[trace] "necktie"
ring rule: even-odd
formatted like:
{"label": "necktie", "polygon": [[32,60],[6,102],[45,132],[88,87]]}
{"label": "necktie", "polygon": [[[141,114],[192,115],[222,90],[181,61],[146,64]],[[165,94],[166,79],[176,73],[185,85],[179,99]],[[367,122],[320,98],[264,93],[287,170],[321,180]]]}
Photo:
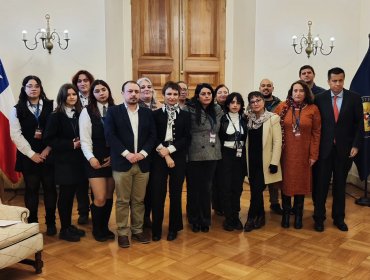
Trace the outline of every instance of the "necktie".
{"label": "necktie", "polygon": [[107,113],[107,108],[104,104],[103,109],[103,118],[105,118]]}
{"label": "necktie", "polygon": [[339,116],[339,112],[337,104],[337,100],[338,96],[334,96],[334,102],[333,107],[335,122],[337,122]]}

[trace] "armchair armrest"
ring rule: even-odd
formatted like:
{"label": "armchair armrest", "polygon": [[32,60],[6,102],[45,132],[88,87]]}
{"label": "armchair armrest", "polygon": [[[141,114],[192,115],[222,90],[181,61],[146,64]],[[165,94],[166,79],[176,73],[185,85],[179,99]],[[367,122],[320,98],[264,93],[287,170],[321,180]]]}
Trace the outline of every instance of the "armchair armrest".
{"label": "armchair armrest", "polygon": [[0,219],[7,220],[15,220],[25,222],[27,222],[27,219],[29,215],[29,210],[26,208],[22,207],[5,205],[0,203]]}

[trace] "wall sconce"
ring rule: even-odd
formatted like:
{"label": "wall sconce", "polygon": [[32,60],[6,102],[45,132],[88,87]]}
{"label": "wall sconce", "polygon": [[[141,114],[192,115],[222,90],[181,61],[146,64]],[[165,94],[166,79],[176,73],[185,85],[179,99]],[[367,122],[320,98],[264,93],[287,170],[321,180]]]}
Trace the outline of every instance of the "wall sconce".
{"label": "wall sconce", "polygon": [[60,49],[65,50],[68,48],[69,38],[69,33],[67,29],[66,31],[65,29],[63,38],[66,43],[64,47],[62,44],[60,35],[54,30],[52,33],[49,25],[50,15],[46,13],[45,18],[47,22],[47,26],[46,29],[39,29],[39,31],[35,34],[33,47],[29,47],[27,44],[28,39],[27,38],[27,31],[25,30],[22,31],[22,39],[27,49],[31,50],[35,50],[40,42],[40,38],[43,48],[48,50],[49,54],[51,54],[51,49],[52,51],[54,44],[53,45],[54,40],[59,45]]}
{"label": "wall sconce", "polygon": [[308,58],[310,58],[310,54],[316,55],[319,49],[321,54],[326,56],[330,54],[334,48],[334,44],[335,38],[333,37],[330,38],[331,43],[330,48],[331,49],[327,52],[326,53],[323,47],[323,42],[319,36],[313,37],[311,33],[311,31],[312,21],[308,21],[308,26],[309,28],[307,36],[303,35],[302,34],[302,38],[299,41],[299,47],[298,51],[296,47],[298,45],[297,41],[297,37],[295,34],[292,38],[292,45],[294,49],[294,50],[297,54],[301,54],[304,47]]}

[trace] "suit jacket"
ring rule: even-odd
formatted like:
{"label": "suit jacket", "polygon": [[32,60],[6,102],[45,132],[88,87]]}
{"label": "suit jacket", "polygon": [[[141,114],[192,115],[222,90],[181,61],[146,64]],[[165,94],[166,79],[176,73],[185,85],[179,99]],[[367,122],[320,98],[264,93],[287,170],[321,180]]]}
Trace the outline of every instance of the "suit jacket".
{"label": "suit jacket", "polygon": [[201,116],[201,123],[199,126],[196,120],[196,111],[194,107],[188,105],[183,108],[190,113],[191,123],[191,143],[189,147],[188,156],[188,161],[198,161],[219,160],[222,158],[221,153],[221,143],[218,135],[220,127],[220,120],[223,114],[221,107],[217,104],[209,105],[210,106],[215,106],[216,118],[216,122],[213,126],[213,131],[216,135],[216,143],[210,143],[210,134],[212,127],[210,122],[205,112],[202,109]]}
{"label": "suit jacket", "polygon": [[[180,110],[180,113],[176,115],[172,131],[173,142],[172,145],[176,148],[175,152],[171,154],[171,157],[176,157],[180,156],[185,157],[189,146],[191,137],[190,132],[190,114],[186,111]],[[161,144],[167,146],[164,140],[166,136],[168,115],[166,111],[164,112],[162,108],[157,110],[153,111],[153,115],[156,127],[157,133],[157,137],[154,148]]]}
{"label": "suit jacket", "polygon": [[[127,172],[133,165],[121,154],[126,150],[132,153],[135,153],[134,148],[134,136],[131,124],[125,104],[115,106],[109,107],[107,113],[105,120],[105,137],[111,149],[111,158],[112,170],[116,171]],[[153,149],[156,137],[156,131],[151,109],[139,107],[138,114],[138,135],[137,152],[143,150],[149,155]],[[149,156],[138,162],[141,172],[149,172],[150,167]]]}
{"label": "suit jacket", "polygon": [[[273,114],[270,119],[263,123],[262,138],[262,145],[263,169],[265,184],[269,184],[283,180],[282,179],[282,173],[281,168],[280,161],[282,146],[282,135],[280,123],[280,118],[277,114]],[[270,173],[269,168],[270,164],[278,166],[278,172],[274,174]],[[247,138],[246,148],[248,149],[248,144],[249,138]],[[248,169],[250,165],[248,161],[248,150],[247,155]]]}
{"label": "suit jacket", "polygon": [[337,123],[335,122],[332,102],[331,91],[329,90],[315,96],[315,103],[320,110],[322,123],[319,158],[322,159],[327,158],[330,154],[331,149],[335,139],[338,154],[345,157],[349,156],[352,147],[360,148],[363,140],[364,127],[363,118],[362,98],[356,93],[345,89],[343,91],[343,99]]}

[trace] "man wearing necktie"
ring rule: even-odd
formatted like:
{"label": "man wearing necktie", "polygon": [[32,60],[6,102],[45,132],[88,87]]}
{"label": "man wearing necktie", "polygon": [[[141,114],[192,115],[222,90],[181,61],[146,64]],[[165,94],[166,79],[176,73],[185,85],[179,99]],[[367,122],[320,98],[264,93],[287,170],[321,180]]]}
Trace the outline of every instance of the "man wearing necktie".
{"label": "man wearing necktie", "polygon": [[348,227],[344,221],[345,215],[345,189],[347,176],[352,164],[354,158],[357,154],[363,139],[363,132],[364,128],[362,102],[360,95],[354,92],[344,89],[344,84],[345,74],[343,69],[337,67],[328,70],[328,82],[330,89],[322,93],[315,96],[315,103],[318,107],[320,111],[322,120],[322,126],[319,157],[317,169],[318,182],[314,186],[315,199],[314,204],[314,219],[315,223],[314,227],[316,231],[320,232],[324,231],[324,221],[326,218],[326,210],[325,205],[331,177],[333,177],[332,184],[333,205],[332,206],[332,216],[334,225],[341,231],[348,231]]}

